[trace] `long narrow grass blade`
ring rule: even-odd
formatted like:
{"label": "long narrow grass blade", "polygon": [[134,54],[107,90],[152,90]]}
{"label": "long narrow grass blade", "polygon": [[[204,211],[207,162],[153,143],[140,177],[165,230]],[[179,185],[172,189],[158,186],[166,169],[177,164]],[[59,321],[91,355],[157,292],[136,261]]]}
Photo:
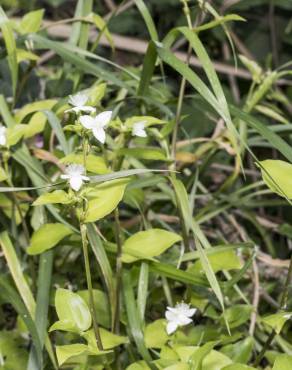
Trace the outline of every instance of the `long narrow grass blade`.
{"label": "long narrow grass blade", "polygon": [[23,320],[32,338],[33,343],[35,347],[38,364],[41,364],[42,360],[42,352],[40,340],[37,329],[34,322],[30,311],[27,307],[23,302],[21,298],[14,288],[7,282],[1,278],[0,281],[0,295],[7,301],[11,304]]}
{"label": "long narrow grass blade", "polygon": [[124,271],[123,276],[123,284],[124,290],[123,288],[126,309],[129,327],[134,340],[137,346],[138,350],[145,361],[149,364],[151,360],[151,357],[146,347],[144,342],[144,338],[142,330],[141,323],[135,300],[134,293],[131,280],[131,276],[129,271]]}
{"label": "long narrow grass blade", "polygon": [[114,314],[115,302],[115,286],[113,278],[113,274],[111,266],[101,240],[98,235],[94,225],[92,224],[87,224],[87,231],[90,245],[98,263],[100,269],[102,273],[102,278],[106,286],[108,293],[109,300],[111,305],[111,313],[113,318]]}
{"label": "long narrow grass blade", "polygon": [[55,114],[54,112],[45,110],[44,113],[47,116],[48,120],[49,123],[57,137],[64,153],[66,155],[68,155],[70,152],[69,146],[65,137],[63,129],[60,122],[58,118]]}
{"label": "long narrow grass blade", "polygon": [[0,234],[0,244],[6,260],[8,266],[16,286],[21,297],[24,303],[32,315],[34,317],[35,309],[35,303],[34,298],[24,276],[22,270],[21,266],[13,246],[9,237],[8,233],[5,231]]}

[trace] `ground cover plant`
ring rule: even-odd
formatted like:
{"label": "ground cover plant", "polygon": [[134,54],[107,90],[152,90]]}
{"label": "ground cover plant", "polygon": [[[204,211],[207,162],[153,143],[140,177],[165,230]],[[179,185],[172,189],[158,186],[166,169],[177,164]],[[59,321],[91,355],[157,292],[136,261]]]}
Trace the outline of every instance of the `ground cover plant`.
{"label": "ground cover plant", "polygon": [[0,370],[45,370],[54,369],[97,370],[107,369],[230,370],[261,369],[292,370],[291,293],[292,269],[292,193],[291,18],[292,5],[289,0],[193,0],[127,1],[57,0],[35,1],[1,1],[0,14],[1,45],[0,56],[0,159],[0,308]]}

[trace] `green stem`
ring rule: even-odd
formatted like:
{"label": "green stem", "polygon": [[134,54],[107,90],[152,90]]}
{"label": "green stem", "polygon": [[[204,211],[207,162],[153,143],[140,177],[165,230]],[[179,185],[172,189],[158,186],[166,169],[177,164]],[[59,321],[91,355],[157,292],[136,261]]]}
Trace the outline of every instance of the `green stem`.
{"label": "green stem", "polygon": [[116,303],[113,324],[114,322],[114,332],[119,335],[120,313],[120,301],[122,285],[122,272],[123,268],[122,259],[122,240],[120,223],[119,218],[119,212],[117,207],[114,212],[115,222],[115,234],[117,246],[116,269],[116,278],[115,305]]}
{"label": "green stem", "polygon": [[[292,279],[292,255],[291,255],[289,267],[287,276],[284,287],[283,293],[280,304],[280,307],[279,311],[281,311],[286,310],[289,290],[289,286]],[[273,340],[276,335],[277,334],[275,330],[273,329],[264,345],[264,346],[259,354],[256,359],[254,365],[256,367],[258,367],[266,352]]]}
{"label": "green stem", "polygon": [[103,349],[99,328],[96,317],[96,312],[93,293],[92,282],[90,267],[89,259],[88,248],[87,229],[85,224],[81,223],[80,224],[80,230],[81,234],[83,251],[85,268],[87,284],[89,295],[89,306],[92,318],[93,324],[93,328],[97,346],[100,351],[104,350]]}

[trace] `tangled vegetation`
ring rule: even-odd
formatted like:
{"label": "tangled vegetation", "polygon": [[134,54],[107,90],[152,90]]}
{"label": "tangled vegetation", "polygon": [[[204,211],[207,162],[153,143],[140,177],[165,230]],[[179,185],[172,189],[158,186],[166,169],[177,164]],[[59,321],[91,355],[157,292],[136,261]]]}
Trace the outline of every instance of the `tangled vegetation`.
{"label": "tangled vegetation", "polygon": [[123,0],[47,0],[41,1],[3,0],[0,9],[1,50],[0,57],[0,182],[0,299],[1,303],[0,370],[48,370],[55,369],[90,370],[114,369],[141,370],[287,370],[292,369],[291,294],[292,268],[292,191],[291,18],[291,0]]}

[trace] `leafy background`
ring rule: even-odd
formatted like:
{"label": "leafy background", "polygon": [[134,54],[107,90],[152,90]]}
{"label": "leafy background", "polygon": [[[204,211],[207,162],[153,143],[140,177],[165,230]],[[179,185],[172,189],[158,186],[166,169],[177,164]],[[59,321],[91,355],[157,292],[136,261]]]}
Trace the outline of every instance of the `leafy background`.
{"label": "leafy background", "polygon": [[[180,237],[165,245],[165,235],[160,233],[156,244],[151,240],[139,240],[138,250],[125,249],[122,303],[119,332],[111,333],[112,324],[109,309],[116,280],[110,276],[115,269],[117,247],[113,214],[109,215],[97,223],[106,241],[102,241],[94,227],[88,228],[92,275],[98,322],[103,329],[102,338],[114,352],[99,357],[94,346],[71,348],[62,368],[82,369],[127,368],[137,370],[150,368],[228,370],[255,368],[282,370],[291,368],[291,282],[286,278],[291,254],[292,216],[291,205],[262,171],[269,189],[262,180],[261,171],[248,151],[242,156],[245,175],[239,169],[230,186],[222,186],[235,169],[235,148],[214,111],[191,85],[187,83],[178,138],[180,145],[177,155],[178,178],[172,181],[160,174],[133,178],[119,207],[122,236],[128,242],[133,235],[147,229],[164,229]],[[48,329],[59,319],[57,330],[49,334],[53,346],[93,343],[84,336],[91,324],[87,306],[66,292],[71,290],[89,302],[79,233],[72,234],[61,224],[53,226],[56,239],[50,246],[46,237],[51,231],[40,229],[41,223],[54,224],[58,221],[52,213],[31,206],[38,196],[36,191],[1,195],[1,300],[0,369],[51,369],[50,350],[43,350]],[[291,85],[288,64],[286,76],[277,76],[247,113],[242,113],[246,103],[266,82],[270,72],[291,61],[292,3],[288,0],[244,0],[240,1],[211,1],[212,6],[221,14],[235,13],[244,18],[246,22],[228,22],[228,29],[235,47],[236,61],[224,29],[219,26],[200,33],[200,38],[212,61],[229,66],[227,74],[218,74],[227,102],[240,108],[239,112],[231,109],[234,120],[247,123],[246,134],[247,145],[261,161],[272,159],[291,161]],[[62,114],[68,95],[104,82],[107,78],[98,78],[70,58],[44,52],[57,44],[43,45],[43,39],[34,38],[32,52],[45,57],[41,63],[24,61],[20,63],[17,96],[14,102],[7,45],[1,43],[0,91],[2,120],[6,123],[11,119],[29,126],[32,111],[25,112],[25,104],[42,101],[35,111],[46,109],[55,112],[61,127],[67,123]],[[55,177],[59,170],[55,160],[66,162],[62,157],[78,147],[78,140],[70,140],[70,132],[56,134],[58,140],[51,139],[56,126],[50,117],[43,129],[19,135],[9,154],[9,171],[12,175],[13,186],[42,185],[45,177]],[[132,116],[153,116],[169,122],[161,129],[169,146],[181,77],[173,68],[164,62],[163,72],[157,64],[146,103],[129,97],[125,91],[114,83],[107,83],[105,93],[96,92],[97,106],[117,110],[117,114],[123,121]],[[17,21],[28,12],[37,9],[45,9],[44,19],[55,22],[74,17],[76,1],[14,1],[0,1],[8,17]],[[165,150],[165,143],[154,130],[150,141],[135,143],[145,150],[125,152],[124,169],[145,167],[159,169],[167,169],[170,161]],[[172,28],[187,25],[180,1],[175,0],[145,1],[157,29],[160,41]],[[132,5],[127,11],[113,17],[107,26],[111,33],[149,41],[149,31],[138,8]],[[167,306],[183,300],[198,308],[194,326],[181,329],[171,338],[166,336],[164,314]],[[96,54],[125,68],[140,79],[144,55],[97,46]],[[59,331],[64,324],[55,299],[56,288],[60,288],[60,306],[69,306],[74,298],[83,307],[79,318],[66,312],[74,324],[72,330]],[[280,164],[272,168],[270,163],[262,162],[262,166],[287,190],[286,198],[291,198],[291,169],[280,171]],[[138,89],[137,79],[95,59],[94,63],[129,88]],[[263,72],[253,82],[248,71],[251,65],[240,58],[239,54],[257,62]],[[92,11],[104,18],[110,10],[107,1],[94,1]],[[61,216],[77,229],[79,223],[63,208],[58,206]],[[190,248],[182,253],[181,236],[187,224]],[[51,35],[48,28],[39,32],[40,36],[55,41],[62,38],[62,33]],[[20,205],[28,226],[29,250],[25,228],[18,213],[15,197]],[[100,160],[92,165],[98,175],[107,172],[104,162]],[[193,21],[200,12],[197,1],[189,1]],[[25,48],[26,35],[18,35],[16,42],[18,48]],[[194,68],[201,79],[207,80],[202,68]],[[237,77],[236,63],[248,78]],[[181,51],[187,53],[188,41],[182,40]],[[218,289],[223,292],[225,309],[224,315]],[[257,363],[262,347],[266,349],[264,358]],[[182,142],[193,138],[200,140],[190,145]],[[94,147],[93,153],[102,156],[101,149]],[[42,174],[36,184],[34,172]],[[107,150],[114,153],[115,147],[112,143]],[[146,261],[157,256],[159,262]],[[204,23],[213,18],[208,14]],[[212,243],[213,252],[207,250]],[[57,359],[64,359],[64,352]],[[37,310],[34,316],[35,299]]]}

